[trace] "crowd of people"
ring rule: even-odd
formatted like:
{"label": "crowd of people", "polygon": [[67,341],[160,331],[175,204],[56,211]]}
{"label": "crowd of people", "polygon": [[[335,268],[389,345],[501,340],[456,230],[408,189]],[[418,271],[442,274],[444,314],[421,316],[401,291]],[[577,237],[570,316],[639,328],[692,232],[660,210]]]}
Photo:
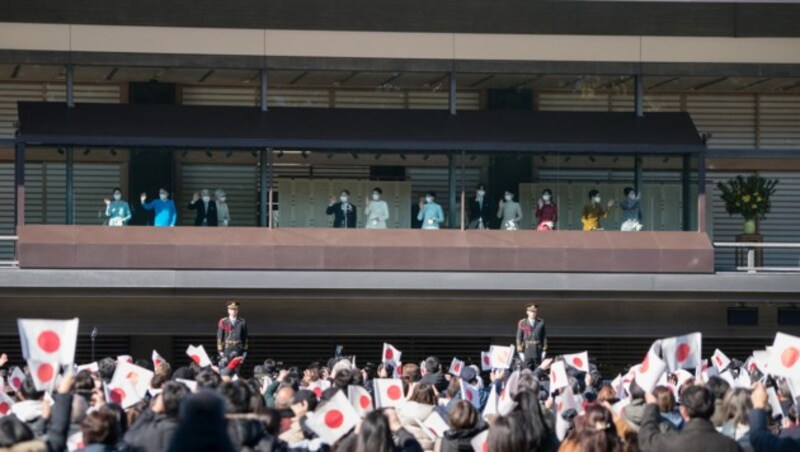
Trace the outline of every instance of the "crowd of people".
{"label": "crowd of people", "polygon": [[[469,198],[467,224],[467,229],[489,229],[499,221],[499,228],[503,230],[522,230],[523,210],[512,191],[506,190],[496,209],[487,195],[485,184],[478,184],[473,197]],[[630,186],[623,189],[624,199],[618,203],[610,199],[604,206],[599,190],[591,190],[588,194],[588,200],[582,209],[581,220],[584,231],[602,230],[602,220],[608,217],[613,207],[619,206],[622,217],[621,231],[639,231],[643,230],[641,203],[641,195]],[[213,200],[208,189],[194,194],[186,208],[195,212],[195,226],[229,226],[231,219],[224,189],[217,189]],[[423,229],[440,229],[445,221],[444,209],[436,201],[436,192],[429,191],[419,198],[418,204],[412,207],[412,226]],[[332,227],[337,228],[356,228],[359,208],[351,201],[350,191],[344,188],[337,198],[331,195],[325,213],[333,218]],[[161,187],[158,198],[147,202],[147,195],[142,193],[140,199],[142,209],[155,212],[152,225],[162,227],[176,226],[178,211],[167,189]],[[383,197],[383,190],[376,186],[364,200],[363,211],[366,216],[365,229],[387,229],[391,210]],[[556,230],[558,222],[558,208],[551,189],[543,190],[538,200],[533,228],[539,231]],[[127,226],[132,218],[131,206],[122,199],[122,191],[116,187],[112,194],[113,199],[105,198],[107,224],[111,226]]]}
{"label": "crowd of people", "polygon": [[[122,359],[105,358],[80,372],[67,372],[52,393],[38,390],[32,374],[7,378],[0,404],[0,450],[39,451],[83,450],[88,451],[356,451],[360,452],[417,451],[489,451],[493,452],[570,451],[800,451],[800,428],[797,422],[797,405],[787,379],[770,377],[733,359],[725,369],[756,383],[747,388],[734,386],[719,376],[684,378],[670,373],[664,383],[647,392],[634,381],[616,387],[598,373],[596,365],[550,356],[530,370],[519,357],[509,369],[469,365],[448,368],[434,355],[419,363],[396,364],[385,360],[356,367],[353,358],[342,356],[296,368],[269,359],[254,366],[252,378],[240,377],[235,369],[200,364],[190,359],[176,359],[170,364],[154,352],[153,359],[139,359],[133,363],[154,373],[148,389],[137,402],[124,408],[108,388]],[[355,389],[363,390],[369,403],[355,402],[362,409],[359,421],[335,436],[324,429],[341,427],[346,417],[331,408]],[[391,408],[380,404],[383,381],[395,381],[403,386]],[[553,391],[555,367],[566,368],[568,385]],[[427,422],[432,416],[442,420],[441,428]],[[779,404],[769,402],[772,390]],[[9,359],[2,355],[0,366]],[[319,417],[325,421],[321,431]]]}

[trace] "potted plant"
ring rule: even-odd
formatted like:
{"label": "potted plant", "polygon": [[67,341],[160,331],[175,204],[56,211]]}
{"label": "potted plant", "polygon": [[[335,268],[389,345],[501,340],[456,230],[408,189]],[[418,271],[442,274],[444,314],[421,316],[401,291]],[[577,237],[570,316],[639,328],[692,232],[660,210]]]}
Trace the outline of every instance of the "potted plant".
{"label": "potted plant", "polygon": [[770,212],[771,206],[770,197],[775,191],[778,179],[770,180],[757,175],[753,175],[748,177],[738,176],[725,182],[718,182],[718,187],[722,193],[721,197],[725,204],[725,208],[729,215],[740,214],[745,219],[743,231],[744,234],[756,234],[756,220],[764,219],[766,214]]}

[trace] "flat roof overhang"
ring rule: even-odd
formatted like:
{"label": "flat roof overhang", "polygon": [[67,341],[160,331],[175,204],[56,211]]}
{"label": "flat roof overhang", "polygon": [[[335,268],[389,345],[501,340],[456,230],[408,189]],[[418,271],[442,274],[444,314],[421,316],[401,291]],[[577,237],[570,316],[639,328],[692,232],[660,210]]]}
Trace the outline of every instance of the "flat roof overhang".
{"label": "flat roof overhang", "polygon": [[360,150],[410,152],[532,152],[643,154],[688,154],[705,152],[705,145],[687,112],[653,112],[640,117],[628,112],[580,112],[472,111],[451,115],[447,111],[288,108],[275,108],[265,112],[252,107],[80,104],[70,107],[62,103],[19,102],[20,133],[16,141],[29,145],[233,148],[277,148],[356,152]]}

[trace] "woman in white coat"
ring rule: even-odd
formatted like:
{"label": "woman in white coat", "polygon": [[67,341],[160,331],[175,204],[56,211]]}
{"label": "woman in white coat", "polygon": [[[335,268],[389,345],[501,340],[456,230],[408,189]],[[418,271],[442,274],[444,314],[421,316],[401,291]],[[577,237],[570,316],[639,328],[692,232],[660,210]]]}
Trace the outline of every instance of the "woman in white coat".
{"label": "woman in white coat", "polygon": [[365,213],[367,217],[365,228],[370,229],[387,229],[387,221],[389,218],[389,210],[388,205],[382,198],[382,191],[380,187],[375,187],[372,192],[370,200],[368,197],[365,201]]}

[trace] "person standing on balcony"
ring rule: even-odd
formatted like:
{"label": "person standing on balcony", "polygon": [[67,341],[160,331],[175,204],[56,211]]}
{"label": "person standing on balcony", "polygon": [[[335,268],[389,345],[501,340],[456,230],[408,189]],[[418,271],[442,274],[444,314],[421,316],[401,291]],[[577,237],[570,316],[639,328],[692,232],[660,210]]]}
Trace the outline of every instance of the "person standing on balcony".
{"label": "person standing on balcony", "polygon": [[382,191],[380,187],[375,187],[372,192],[371,199],[365,197],[365,213],[367,216],[367,220],[365,228],[370,229],[387,229],[387,221],[389,218],[389,210],[388,205],[382,198]]}
{"label": "person standing on balcony", "polygon": [[538,201],[537,209],[535,215],[538,220],[536,231],[545,231],[554,230],[558,217],[558,211],[556,203],[553,200],[553,195],[551,190],[548,188],[543,190],[541,198]]}
{"label": "person standing on balcony", "polygon": [[215,201],[217,212],[217,224],[220,226],[225,227],[229,226],[230,222],[230,217],[229,210],[228,206],[226,202],[226,192],[222,189],[217,189],[215,192]]}
{"label": "person standing on balcony", "polygon": [[140,197],[140,201],[143,208],[147,210],[154,210],[155,213],[153,225],[157,227],[171,227],[175,226],[177,219],[177,210],[174,201],[169,198],[169,192],[164,188],[160,188],[159,193],[159,199],[148,202],[146,193],[142,193]]}
{"label": "person standing on balcony", "polygon": [[199,193],[194,193],[192,200],[187,207],[191,210],[196,210],[195,226],[207,226],[216,227],[218,224],[218,217],[216,203],[211,199],[209,190],[204,189]]}
{"label": "person standing on balcony", "polygon": [[592,189],[588,195],[589,201],[583,208],[581,219],[583,226],[583,231],[603,230],[600,223],[600,218],[607,218],[610,211],[614,204],[614,200],[608,200],[607,207],[601,206],[601,197],[599,191]]}
{"label": "person standing on balcony", "polygon": [[430,191],[426,193],[424,201],[420,201],[419,206],[419,213],[417,217],[418,220],[422,221],[422,229],[432,230],[436,230],[440,229],[440,225],[444,222],[444,216],[442,207],[435,202],[436,196],[435,192]]}
{"label": "person standing on balcony", "polygon": [[355,228],[357,224],[357,214],[355,205],[349,202],[350,192],[346,189],[341,191],[338,203],[334,196],[331,196],[329,200],[329,204],[326,210],[326,215],[334,215],[334,228]]}
{"label": "person standing on balcony", "polygon": [[247,326],[244,318],[239,318],[239,310],[240,304],[236,301],[229,301],[226,305],[228,316],[220,319],[217,325],[217,350],[219,354],[221,367],[237,357],[246,358],[248,349],[248,335]]}
{"label": "person standing on balcony", "polygon": [[546,355],[547,347],[547,338],[544,320],[537,317],[538,309],[538,305],[534,304],[529,304],[526,308],[527,317],[518,321],[516,336],[516,351],[521,354],[526,366],[532,370],[537,368]]}
{"label": "person standing on balcony", "polygon": [[490,207],[491,203],[486,194],[485,185],[481,183],[477,185],[475,198],[470,201],[468,229],[488,229],[490,220],[491,220]]}
{"label": "person standing on balcony", "polygon": [[509,190],[505,190],[504,199],[499,201],[499,207],[497,217],[501,219],[501,229],[506,230],[515,230],[519,229],[523,215],[520,204],[514,201],[514,194]]}
{"label": "person standing on balcony", "polygon": [[112,192],[113,201],[108,198],[103,199],[106,205],[105,215],[108,219],[108,226],[126,226],[132,215],[130,207],[128,203],[122,199],[122,194],[121,189],[117,187]]}
{"label": "person standing on balcony", "polygon": [[622,218],[623,222],[621,226],[621,231],[641,231],[643,227],[641,222],[643,217],[641,209],[641,193],[636,193],[632,187],[625,187],[623,191],[625,198],[619,205],[622,212]]}

